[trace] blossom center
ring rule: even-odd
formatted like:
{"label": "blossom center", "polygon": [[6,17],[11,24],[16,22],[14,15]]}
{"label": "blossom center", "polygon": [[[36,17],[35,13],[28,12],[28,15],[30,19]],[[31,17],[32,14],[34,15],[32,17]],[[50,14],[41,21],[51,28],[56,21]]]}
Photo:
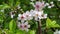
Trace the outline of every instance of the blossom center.
{"label": "blossom center", "polygon": [[26,26],[28,25],[24,25],[24,28],[28,27]]}
{"label": "blossom center", "polygon": [[24,16],[21,16],[21,19],[24,19]]}

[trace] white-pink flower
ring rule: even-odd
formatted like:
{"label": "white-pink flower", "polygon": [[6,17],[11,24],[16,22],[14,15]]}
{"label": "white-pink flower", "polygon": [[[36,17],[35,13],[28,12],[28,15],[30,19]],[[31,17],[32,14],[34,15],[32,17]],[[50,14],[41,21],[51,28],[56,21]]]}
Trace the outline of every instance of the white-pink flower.
{"label": "white-pink flower", "polygon": [[26,16],[23,14],[19,14],[18,16],[18,20],[22,20],[20,21],[23,22],[26,20]]}
{"label": "white-pink flower", "polygon": [[27,11],[26,12],[22,14],[18,14],[18,20],[22,20],[20,21],[23,22],[26,20],[30,20],[34,18],[33,17],[31,13],[32,12]]}
{"label": "white-pink flower", "polygon": [[38,18],[41,19],[41,15],[43,14],[43,11],[34,11],[33,18],[34,16],[35,20],[38,20]]}
{"label": "white-pink flower", "polygon": [[33,19],[33,18],[30,12],[29,11],[25,11],[27,12],[24,14],[26,16],[26,20],[30,20]]}
{"label": "white-pink flower", "polygon": [[40,18],[42,19],[46,19],[47,18],[47,14],[42,14]]}
{"label": "white-pink flower", "polygon": [[46,3],[46,7],[47,5],[49,9],[50,8],[54,7],[54,3],[52,2],[48,3]]}
{"label": "white-pink flower", "polygon": [[35,10],[37,10],[38,11],[43,9],[44,7],[44,2],[41,2],[37,1],[35,5]]}
{"label": "white-pink flower", "polygon": [[25,23],[20,23],[19,22],[18,27],[22,30],[28,31],[29,29],[27,28],[30,28],[30,24],[29,26],[28,22],[23,22]]}
{"label": "white-pink flower", "polygon": [[11,18],[13,18],[15,16],[14,11],[11,11],[10,14]]}
{"label": "white-pink flower", "polygon": [[44,14],[42,9],[42,11],[35,11],[37,10],[33,11],[33,16],[36,21],[40,20],[38,19],[43,19],[47,18],[47,14]]}

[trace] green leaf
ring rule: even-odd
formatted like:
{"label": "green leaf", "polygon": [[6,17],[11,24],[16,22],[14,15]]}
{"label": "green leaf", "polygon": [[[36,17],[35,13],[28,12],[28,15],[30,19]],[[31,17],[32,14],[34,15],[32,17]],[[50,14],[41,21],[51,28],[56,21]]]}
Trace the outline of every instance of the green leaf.
{"label": "green leaf", "polygon": [[35,30],[31,30],[30,33],[31,34],[35,34]]}
{"label": "green leaf", "polygon": [[16,34],[25,34],[25,31],[19,30],[17,30]]}
{"label": "green leaf", "polygon": [[12,6],[13,6],[14,2],[14,0],[9,0],[9,5]]}
{"label": "green leaf", "polygon": [[3,9],[10,8],[10,6],[6,4],[2,4],[4,5],[0,5],[0,9]]}
{"label": "green leaf", "polygon": [[11,32],[15,32],[16,26],[16,22],[13,20],[11,20],[9,24],[10,33]]}
{"label": "green leaf", "polygon": [[52,23],[52,27],[60,27],[56,22],[57,21],[53,21]]}
{"label": "green leaf", "polygon": [[57,24],[56,21],[52,21],[48,18],[46,22],[46,27],[48,28],[52,28],[50,27],[55,28],[59,27],[60,29],[60,25]]}
{"label": "green leaf", "polygon": [[0,34],[2,33],[2,29],[0,29]]}
{"label": "green leaf", "polygon": [[50,28],[51,24],[51,20],[48,18],[47,17],[46,23],[46,27]]}

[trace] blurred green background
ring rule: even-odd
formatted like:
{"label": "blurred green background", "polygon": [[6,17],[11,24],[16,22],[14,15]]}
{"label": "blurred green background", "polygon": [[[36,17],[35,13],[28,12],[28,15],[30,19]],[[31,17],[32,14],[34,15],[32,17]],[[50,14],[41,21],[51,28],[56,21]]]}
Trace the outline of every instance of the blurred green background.
{"label": "blurred green background", "polygon": [[[31,0],[0,0],[0,34],[4,34],[6,31],[6,34],[36,34],[35,33],[37,26],[37,24],[33,22],[37,22],[32,20],[30,21],[29,21],[32,27],[31,27],[29,32],[27,32],[19,30],[16,23],[18,14],[21,13],[28,11],[26,10],[30,11],[31,9],[35,9],[34,8],[31,3]],[[42,9],[45,11],[43,12],[48,14],[48,18],[50,18],[52,22],[54,19],[58,25],[59,24],[60,26],[60,1],[56,0],[44,0],[46,4],[48,1],[48,3],[52,1],[53,1],[55,6],[51,8],[44,7],[46,8]],[[17,15],[12,19],[10,16],[10,12],[13,10],[14,11],[18,11],[14,13]],[[43,30],[43,32],[46,27],[46,21],[48,20],[44,19],[46,20],[42,20],[42,26],[43,24],[42,29]],[[47,34],[53,34],[53,31],[50,29],[52,28],[48,29],[48,30]],[[21,8],[19,9],[17,9],[18,4]],[[33,3],[37,2],[35,1],[37,0],[33,1]],[[53,30],[55,27],[52,27]],[[23,11],[20,10],[23,9]],[[56,28],[59,29],[60,29],[60,28]],[[3,33],[2,31],[3,29]],[[44,32],[42,33],[44,34]],[[7,31],[7,29],[8,29],[8,30]],[[25,33],[23,33],[23,32],[24,32]]]}

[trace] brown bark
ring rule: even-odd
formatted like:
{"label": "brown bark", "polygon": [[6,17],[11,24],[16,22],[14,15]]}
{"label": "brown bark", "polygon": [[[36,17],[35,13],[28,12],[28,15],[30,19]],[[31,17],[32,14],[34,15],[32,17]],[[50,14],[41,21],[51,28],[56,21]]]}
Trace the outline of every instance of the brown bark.
{"label": "brown bark", "polygon": [[41,20],[39,20],[38,23],[38,34],[42,34],[41,24]]}

